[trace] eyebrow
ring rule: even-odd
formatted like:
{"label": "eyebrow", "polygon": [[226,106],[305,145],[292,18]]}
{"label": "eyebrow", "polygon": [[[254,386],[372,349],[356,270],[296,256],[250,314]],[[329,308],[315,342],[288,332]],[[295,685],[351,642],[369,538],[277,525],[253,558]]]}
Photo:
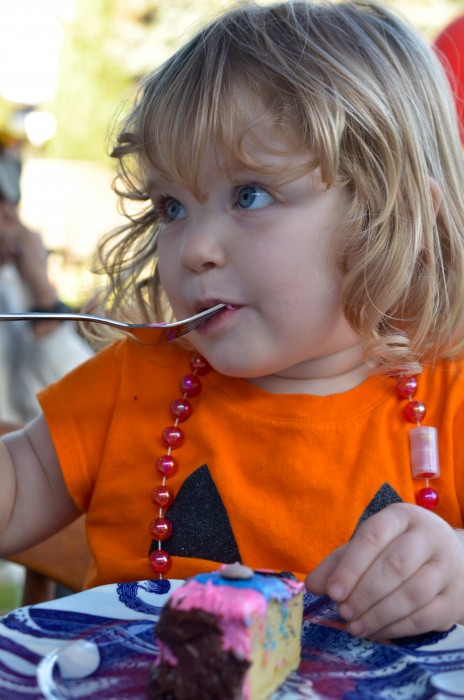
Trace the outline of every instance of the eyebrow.
{"label": "eyebrow", "polygon": [[160,187],[165,184],[176,184],[176,181],[170,179],[161,175],[161,173],[155,175],[151,174],[144,180],[144,185],[147,191],[154,188]]}

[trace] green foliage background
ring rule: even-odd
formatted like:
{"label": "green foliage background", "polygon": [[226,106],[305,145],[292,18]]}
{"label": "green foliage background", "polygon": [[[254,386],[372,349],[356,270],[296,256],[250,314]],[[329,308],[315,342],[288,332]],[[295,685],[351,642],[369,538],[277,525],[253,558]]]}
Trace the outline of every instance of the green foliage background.
{"label": "green foliage background", "polygon": [[219,8],[218,0],[172,0],[167,4],[165,0],[77,0],[77,17],[67,29],[67,38],[62,53],[56,98],[48,107],[55,115],[58,125],[57,135],[45,146],[43,155],[58,158],[107,161],[107,141],[111,124],[136,78],[158,64],[182,42],[200,19]]}
{"label": "green foliage background", "polygon": [[56,97],[50,108],[57,120],[58,127],[57,134],[46,147],[45,154],[57,158],[92,160],[105,160],[105,141],[108,128],[122,95],[127,88],[132,78],[130,71],[113,56],[112,46],[117,37],[117,25],[115,21],[114,4],[113,0],[78,0],[78,12],[75,20],[67,29],[68,35],[62,52]]}

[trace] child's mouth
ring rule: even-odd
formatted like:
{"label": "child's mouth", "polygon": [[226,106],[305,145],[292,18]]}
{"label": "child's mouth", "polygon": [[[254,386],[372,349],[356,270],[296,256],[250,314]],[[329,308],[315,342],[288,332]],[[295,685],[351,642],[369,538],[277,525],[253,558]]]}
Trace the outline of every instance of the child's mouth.
{"label": "child's mouth", "polygon": [[214,315],[203,322],[196,330],[201,333],[211,331],[218,328],[223,325],[230,316],[230,314],[240,308],[238,305],[230,304],[231,303],[216,302],[216,303],[208,307],[209,308],[223,304],[222,308],[217,311]]}

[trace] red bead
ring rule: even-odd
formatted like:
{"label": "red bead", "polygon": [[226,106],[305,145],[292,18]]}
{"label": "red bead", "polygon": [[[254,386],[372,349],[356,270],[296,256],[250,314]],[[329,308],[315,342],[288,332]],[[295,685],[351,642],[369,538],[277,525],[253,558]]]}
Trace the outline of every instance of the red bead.
{"label": "red bead", "polygon": [[437,506],[438,502],[438,494],[432,487],[427,487],[420,490],[416,495],[416,503],[421,506],[429,510],[433,509]]}
{"label": "red bead", "polygon": [[166,428],[163,432],[162,437],[165,444],[173,449],[180,447],[183,442],[184,437],[183,431],[177,426],[173,425]]}
{"label": "red bead", "polygon": [[171,477],[177,472],[178,466],[177,460],[170,455],[163,455],[156,460],[156,468],[163,476],[167,478]]}
{"label": "red bead", "polygon": [[162,541],[166,540],[171,536],[172,532],[172,525],[170,521],[166,518],[160,517],[152,520],[149,526],[149,531],[154,540]]}
{"label": "red bead", "polygon": [[165,486],[157,486],[152,492],[151,498],[154,505],[157,505],[164,509],[168,508],[174,500],[174,494],[171,489]]}
{"label": "red bead", "polygon": [[170,410],[171,410],[171,414],[181,422],[185,421],[191,416],[192,412],[192,408],[188,400],[182,399],[177,399],[172,402]]}
{"label": "red bead", "polygon": [[158,573],[164,573],[170,568],[171,564],[171,558],[169,554],[165,551],[161,549],[155,549],[149,556],[149,564],[152,569]]}
{"label": "red bead", "polygon": [[404,410],[404,416],[407,421],[414,423],[420,423],[424,418],[426,413],[426,409],[424,404],[418,401],[409,401],[406,406]]}
{"label": "red bead", "polygon": [[417,388],[417,380],[413,377],[406,377],[397,382],[397,393],[400,398],[404,399],[408,398],[409,399],[413,397],[416,392]]}
{"label": "red bead", "polygon": [[202,388],[201,382],[199,378],[195,375],[184,375],[180,381],[180,385],[183,393],[190,397],[195,396],[199,394]]}
{"label": "red bead", "polygon": [[194,353],[190,359],[190,365],[191,369],[199,375],[204,375],[210,371],[211,367],[207,361],[198,353]]}

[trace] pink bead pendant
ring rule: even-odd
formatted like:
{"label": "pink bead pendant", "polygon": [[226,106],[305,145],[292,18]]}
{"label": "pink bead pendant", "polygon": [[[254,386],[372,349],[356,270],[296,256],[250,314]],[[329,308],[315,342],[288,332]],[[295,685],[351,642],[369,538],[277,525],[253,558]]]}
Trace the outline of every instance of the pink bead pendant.
{"label": "pink bead pendant", "polygon": [[417,427],[413,428],[409,431],[409,436],[411,471],[412,478],[425,481],[427,485],[416,493],[416,503],[421,506],[430,510],[435,508],[438,503],[438,493],[428,485],[428,480],[436,478],[440,476],[437,429],[430,426],[420,426],[426,414],[426,406],[421,402],[413,399],[417,389],[417,381],[415,377],[402,377],[397,384],[397,394],[400,399],[407,399],[408,401],[403,411],[403,416],[408,422],[415,423]]}
{"label": "pink bead pendant", "polygon": [[437,429],[430,426],[412,428],[409,432],[411,465],[412,477],[415,479],[432,479],[440,476],[440,471],[438,453]]}

